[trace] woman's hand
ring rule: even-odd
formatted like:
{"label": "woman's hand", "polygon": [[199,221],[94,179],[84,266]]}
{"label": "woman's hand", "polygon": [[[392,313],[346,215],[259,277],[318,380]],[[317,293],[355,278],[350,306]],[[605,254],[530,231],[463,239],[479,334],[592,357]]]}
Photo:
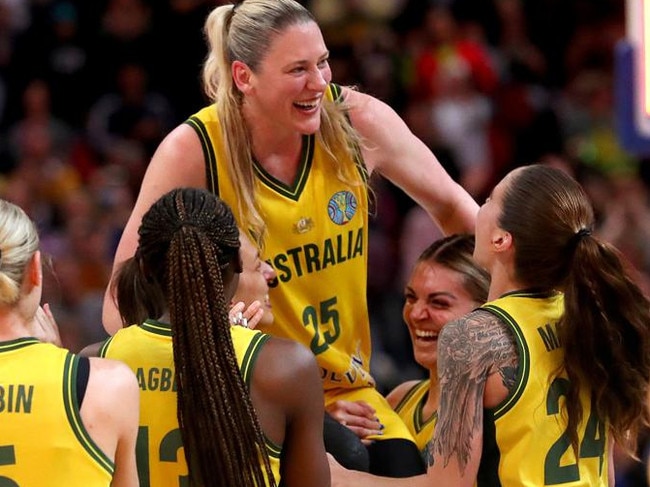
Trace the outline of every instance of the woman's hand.
{"label": "woman's hand", "polygon": [[58,326],[51,311],[49,304],[46,303],[38,308],[31,325],[31,335],[43,342],[52,344],[61,347],[62,345]]}
{"label": "woman's hand", "polygon": [[251,303],[246,309],[245,307],[245,303],[239,302],[232,306],[229,312],[229,317],[231,324],[243,326],[252,329],[254,329],[263,317],[264,311],[261,303],[256,300]]}
{"label": "woman's hand", "polygon": [[370,444],[374,440],[368,439],[369,436],[382,435],[384,426],[378,420],[375,409],[365,402],[361,401],[352,402],[352,401],[339,400],[326,406],[326,411],[341,424],[347,427],[357,435],[361,439],[364,444]]}

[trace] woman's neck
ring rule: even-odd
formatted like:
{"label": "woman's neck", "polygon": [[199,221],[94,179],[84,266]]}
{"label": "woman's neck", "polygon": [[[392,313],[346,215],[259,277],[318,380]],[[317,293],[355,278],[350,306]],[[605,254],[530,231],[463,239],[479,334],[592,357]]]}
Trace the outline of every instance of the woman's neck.
{"label": "woman's neck", "polygon": [[285,128],[275,123],[273,119],[263,114],[257,112],[245,102],[242,108],[244,119],[249,131],[253,153],[257,161],[263,165],[267,157],[275,155],[285,158],[293,158],[297,159],[302,146],[302,134],[295,130]]}
{"label": "woman's neck", "polygon": [[2,307],[4,308],[0,308],[0,341],[7,341],[19,338],[34,336],[35,335],[34,324],[35,318],[27,319],[14,307],[10,308]]}
{"label": "woman's neck", "polygon": [[514,276],[514,270],[500,266],[496,266],[490,270],[490,276],[491,274],[490,285],[488,295],[488,301],[494,300],[506,293],[529,287],[518,281]]}
{"label": "woman's neck", "polygon": [[253,142],[252,147],[254,158],[263,169],[275,178],[288,185],[293,184],[301,163],[302,145],[302,135],[296,133],[283,139],[277,139],[269,140],[265,134],[258,137],[253,136]]}
{"label": "woman's neck", "polygon": [[302,142],[303,138],[302,134],[296,133],[288,134],[283,137],[269,137],[269,133],[260,133],[257,137],[252,133],[252,148],[255,158],[260,164],[264,164],[269,157],[281,158],[286,160],[298,162],[300,154],[302,150]]}

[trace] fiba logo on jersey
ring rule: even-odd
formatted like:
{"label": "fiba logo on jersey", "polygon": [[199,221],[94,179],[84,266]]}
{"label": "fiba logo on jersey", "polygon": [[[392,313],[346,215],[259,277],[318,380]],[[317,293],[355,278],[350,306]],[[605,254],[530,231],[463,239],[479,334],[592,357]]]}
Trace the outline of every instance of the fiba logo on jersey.
{"label": "fiba logo on jersey", "polygon": [[357,201],[353,193],[349,191],[341,191],[334,194],[330,199],[328,203],[328,213],[331,220],[338,225],[344,225],[348,223],[356,213],[357,207]]}

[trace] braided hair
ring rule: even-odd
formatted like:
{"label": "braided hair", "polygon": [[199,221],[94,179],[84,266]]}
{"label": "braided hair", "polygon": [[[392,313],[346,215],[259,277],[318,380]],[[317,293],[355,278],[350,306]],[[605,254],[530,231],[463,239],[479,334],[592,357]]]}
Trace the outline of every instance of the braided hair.
{"label": "braided hair", "polygon": [[248,390],[240,372],[232,341],[228,316],[229,302],[241,271],[239,232],[231,209],[216,196],[205,190],[193,188],[180,188],[167,193],[156,202],[143,217],[139,232],[139,244],[135,256],[125,263],[117,279],[117,295],[123,319],[136,324],[146,318],[159,317],[168,309],[171,323],[174,360],[176,370],[178,417],[191,484],[203,486],[261,486],[273,480],[262,431],[254,411]]}

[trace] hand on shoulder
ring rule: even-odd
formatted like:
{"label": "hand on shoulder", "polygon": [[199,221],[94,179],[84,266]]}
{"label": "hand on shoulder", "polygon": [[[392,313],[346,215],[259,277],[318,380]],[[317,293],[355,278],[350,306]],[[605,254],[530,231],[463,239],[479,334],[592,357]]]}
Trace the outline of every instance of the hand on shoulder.
{"label": "hand on shoulder", "polygon": [[58,326],[48,303],[38,307],[38,308],[31,324],[30,335],[45,343],[50,343],[60,347],[62,347],[62,343]]}

